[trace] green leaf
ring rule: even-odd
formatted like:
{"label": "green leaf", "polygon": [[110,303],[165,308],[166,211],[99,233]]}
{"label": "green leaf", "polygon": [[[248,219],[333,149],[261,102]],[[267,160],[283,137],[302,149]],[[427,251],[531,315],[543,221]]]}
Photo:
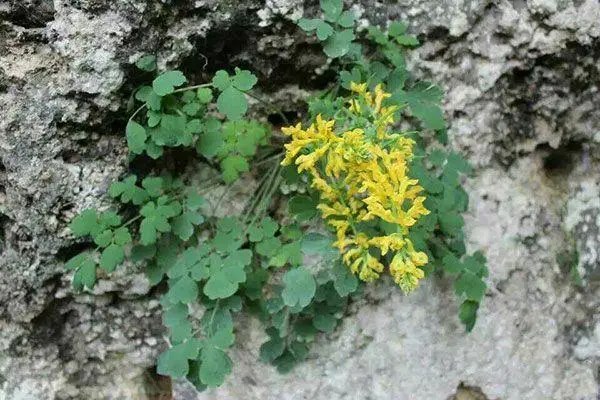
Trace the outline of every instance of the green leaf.
{"label": "green leaf", "polygon": [[282,298],[285,304],[290,307],[300,306],[301,307],[305,307],[309,304],[316,292],[316,283],[311,273],[303,267],[299,267],[286,272],[283,278],[284,286],[282,293]]}
{"label": "green leaf", "polygon": [[317,202],[309,196],[303,195],[298,195],[291,198],[288,203],[289,212],[293,215],[300,221],[304,221],[309,220],[317,215]]}
{"label": "green leaf", "polygon": [[300,251],[301,242],[294,242],[285,244],[279,248],[277,252],[269,261],[269,265],[277,267],[282,267],[288,262],[292,265],[297,265],[301,264],[302,260],[301,249]]}
{"label": "green leaf", "polygon": [[121,197],[121,203],[127,203],[131,202],[135,205],[141,205],[148,199],[148,195],[146,191],[136,186],[137,177],[135,175],[131,175],[121,181],[112,183],[109,189],[109,195],[114,198]]}
{"label": "green leaf", "polygon": [[245,281],[246,275],[244,267],[249,264],[252,254],[250,250],[237,250],[224,260],[218,259],[211,260],[210,273],[210,277],[204,288],[204,292],[210,299],[225,298],[232,296],[237,291],[239,284]]}
{"label": "green leaf", "polygon": [[442,262],[445,273],[446,272],[450,274],[456,274],[460,273],[463,269],[464,268],[462,264],[458,258],[454,255],[454,254],[450,253],[443,257]]}
{"label": "green leaf", "polygon": [[141,86],[135,93],[135,99],[136,99],[142,102],[146,102],[149,97],[153,92],[152,87],[148,86]]}
{"label": "green leaf", "polygon": [[350,72],[346,71],[342,71],[339,73],[340,79],[342,83],[342,87],[349,90],[352,82],[357,83],[361,82],[362,78],[360,70],[356,67],[354,67]]}
{"label": "green leaf", "polygon": [[164,96],[174,92],[175,88],[185,84],[187,80],[181,71],[173,70],[175,71],[168,71],[163,73],[153,80],[152,86],[155,93],[159,96]]}
{"label": "green leaf", "polygon": [[309,255],[326,254],[332,252],[337,253],[337,250],[332,248],[333,242],[330,236],[314,232],[309,232],[303,236],[301,243],[301,249],[303,253]]}
{"label": "green leaf", "polygon": [[473,328],[476,321],[477,313],[479,306],[479,302],[469,300],[465,300],[461,305],[459,311],[459,318],[465,326],[467,332],[470,332]]}
{"label": "green leaf", "polygon": [[200,346],[200,342],[195,339],[191,339],[186,342],[174,346],[162,353],[158,359],[157,370],[158,374],[170,376],[173,378],[185,377],[188,372],[189,366],[188,360],[192,360],[198,357]]}
{"label": "green leaf", "polygon": [[387,34],[382,31],[379,27],[375,26],[370,26],[367,28],[368,32],[368,37],[376,43],[381,45],[385,45],[389,42]]}
{"label": "green leaf", "polygon": [[198,225],[205,221],[202,215],[196,212],[192,211],[187,211],[182,214],[174,218],[171,223],[172,230],[174,234],[184,241],[186,241],[193,235],[194,229],[194,225]]}
{"label": "green leaf", "polygon": [[109,273],[114,271],[117,265],[121,264],[123,262],[125,254],[122,246],[116,244],[112,244],[102,251],[99,266],[104,270]]}
{"label": "green leaf", "polygon": [[447,155],[444,151],[437,149],[432,151],[431,151],[428,156],[429,161],[435,166],[437,167],[441,167],[444,163],[446,161]]}
{"label": "green leaf", "polygon": [[390,70],[382,63],[378,61],[373,61],[375,62],[370,63],[371,78],[373,82],[381,82],[386,79],[390,72]]}
{"label": "green leaf", "polygon": [[112,241],[112,230],[108,229],[108,230],[103,231],[98,234],[94,236],[94,242],[97,246],[101,247],[105,247],[109,245]]}
{"label": "green leaf", "polygon": [[231,311],[239,311],[241,308],[241,298],[234,296],[220,301],[220,306],[214,306],[206,310],[201,320],[201,325],[203,333],[208,337],[215,336],[219,331],[224,330],[231,332],[233,332],[233,320]]}
{"label": "green leaf", "polygon": [[159,158],[163,155],[164,150],[162,146],[159,146],[155,143],[151,141],[147,143],[146,152],[148,156],[155,160]]}
{"label": "green leaf", "polygon": [[217,107],[220,113],[225,114],[229,120],[238,120],[246,113],[248,106],[247,100],[242,92],[238,89],[232,86],[229,86],[221,92],[217,99]]}
{"label": "green leaf", "polygon": [[407,102],[414,116],[420,120],[426,128],[434,130],[445,129],[445,123],[442,111],[440,105],[442,99],[443,93],[440,88],[427,82],[419,82],[407,91],[401,90],[397,91],[393,98],[396,101],[403,102]]}
{"label": "green leaf", "polygon": [[169,327],[176,325],[181,323],[181,321],[186,320],[188,316],[188,306],[184,304],[179,303],[171,306],[164,311],[162,318],[163,324]]}
{"label": "green leaf", "polygon": [[211,102],[213,97],[213,94],[211,89],[207,87],[202,87],[197,90],[197,97],[200,102],[204,104],[207,104]]}
{"label": "green leaf", "polygon": [[136,154],[140,154],[144,151],[145,147],[145,142],[147,138],[146,132],[144,128],[139,124],[132,120],[129,120],[126,129],[127,144],[132,153]]}
{"label": "green leaf", "polygon": [[289,350],[286,350],[281,356],[274,360],[272,364],[276,366],[278,373],[285,374],[291,371],[297,363],[297,360]]}
{"label": "green leaf", "polygon": [[186,206],[189,210],[194,211],[196,211],[202,207],[205,203],[205,199],[197,192],[193,188],[189,190],[188,189],[186,200]]}
{"label": "green leaf", "polygon": [[204,132],[201,134],[196,146],[196,149],[199,153],[208,158],[214,157],[221,149],[224,142],[220,130],[216,129],[216,130],[211,129],[209,130],[205,128]]}
{"label": "green leaf", "polygon": [[185,132],[191,134],[196,135],[202,132],[203,128],[202,122],[198,119],[191,119],[193,120],[189,120],[186,124]]}
{"label": "green leaf", "polygon": [[98,216],[98,223],[104,227],[112,227],[117,226],[121,224],[121,218],[118,214],[113,211],[105,211],[107,212],[100,213]]}
{"label": "green leaf", "polygon": [[387,86],[389,91],[393,92],[398,90],[404,88],[405,83],[408,78],[408,74],[404,67],[404,57],[399,53],[401,57],[395,58],[390,60],[396,67],[390,74],[387,80]]}
{"label": "green leaf", "polygon": [[438,216],[441,229],[443,232],[451,236],[457,236],[461,235],[464,222],[463,218],[459,213],[453,212],[448,211],[443,213]]}
{"label": "green leaf", "polygon": [[285,343],[283,339],[279,337],[278,333],[274,333],[267,342],[263,343],[260,348],[259,353],[260,358],[263,362],[267,362],[269,363],[273,361],[277,358],[282,355],[285,349]]}
{"label": "green leaf", "polygon": [[317,20],[317,24],[316,29],[317,38],[321,41],[323,41],[330,37],[334,32],[333,28],[327,23],[321,20]]}
{"label": "green leaf", "polygon": [[352,29],[348,29],[341,31],[335,32],[332,36],[325,41],[324,46],[324,51],[328,57],[332,58],[336,58],[341,57],[347,54],[350,49],[350,46],[355,37]]}
{"label": "green leaf", "polygon": [[185,143],[184,139],[186,130],[186,117],[181,115],[163,114],[160,123],[160,128],[152,131],[152,138],[157,145],[174,146]]}
{"label": "green leaf", "polygon": [[217,330],[207,339],[209,344],[213,346],[218,349],[225,350],[231,346],[232,346],[235,340],[235,336],[232,330],[227,327],[222,327]]}
{"label": "green leaf", "polygon": [[354,25],[355,18],[354,14],[351,10],[347,10],[342,13],[337,22],[338,24],[344,28],[352,28]]}
{"label": "green leaf", "polygon": [[255,248],[257,253],[266,257],[273,257],[278,251],[282,245],[280,239],[275,237],[268,237],[256,244]]}
{"label": "green leaf", "polygon": [[153,89],[148,95],[146,99],[146,104],[149,109],[149,110],[158,111],[161,109],[162,101],[162,97],[157,94],[156,94]]}
{"label": "green leaf", "polygon": [[271,217],[267,217],[262,219],[259,225],[256,224],[251,226],[248,228],[249,240],[252,242],[259,242],[266,238],[270,238],[275,234],[279,227],[279,226]]}
{"label": "green leaf", "polygon": [[303,343],[298,341],[293,341],[289,347],[289,350],[298,361],[301,361],[305,359],[308,353],[308,349],[307,345]]}
{"label": "green leaf", "polygon": [[176,281],[170,289],[169,288],[168,297],[172,303],[180,302],[185,304],[190,303],[196,300],[198,296],[198,286],[196,282],[187,275],[184,275]]}
{"label": "green leaf", "polygon": [[156,70],[156,57],[153,55],[145,55],[138,59],[138,60],[135,64],[138,69],[149,72]]}
{"label": "green leaf", "polygon": [[396,39],[397,43],[403,46],[410,47],[414,47],[419,45],[420,43],[416,37],[411,35],[403,35],[396,37]]}
{"label": "green leaf", "polygon": [[227,253],[231,253],[238,249],[243,244],[244,240],[242,237],[243,229],[239,221],[232,217],[226,217],[218,220],[217,225],[217,233],[213,240],[213,245],[218,252]]}
{"label": "green leaf", "polygon": [[455,291],[458,296],[465,294],[468,300],[471,300],[479,303],[485,294],[486,286],[485,282],[481,278],[470,272],[465,270],[461,274],[454,284]]}
{"label": "green leaf", "polygon": [[187,104],[193,102],[196,98],[196,96],[194,92],[190,90],[186,91],[184,91],[181,95],[181,99]]}
{"label": "green leaf", "polygon": [[188,306],[184,304],[178,303],[168,307],[163,314],[163,324],[170,329],[170,339],[172,344],[178,344],[190,339],[192,336],[192,326],[188,318]]}
{"label": "green leaf", "polygon": [[69,260],[66,265],[67,269],[75,270],[75,275],[74,273],[72,284],[75,290],[81,290],[84,288],[92,289],[94,287],[96,280],[96,265],[89,253],[82,253]]}
{"label": "green leaf", "polygon": [[320,6],[323,12],[325,17],[328,21],[333,22],[337,21],[341,14],[343,9],[343,0],[320,0]]}
{"label": "green leaf", "polygon": [[177,344],[189,340],[192,336],[192,326],[190,322],[186,319],[181,321],[178,325],[174,325],[170,327],[170,339],[172,344]]}
{"label": "green leaf", "polygon": [[211,346],[205,346],[201,352],[201,363],[199,373],[200,380],[209,387],[215,387],[219,386],[224,382],[225,378],[232,370],[232,364],[230,359],[224,351]]}
{"label": "green leaf", "polygon": [[315,328],[322,332],[328,333],[332,333],[337,325],[337,319],[330,314],[317,314],[313,320],[313,324]]}
{"label": "green leaf", "polygon": [[86,252],[84,252],[76,255],[66,262],[65,267],[68,270],[76,270],[82,267],[85,263],[90,263],[94,264],[90,254]]}
{"label": "green leaf", "polygon": [[115,244],[122,246],[127,244],[131,242],[132,238],[130,233],[127,227],[120,227],[113,232],[113,240]]}
{"label": "green leaf", "polygon": [[146,260],[153,258],[156,254],[156,246],[152,245],[150,246],[134,245],[131,251],[131,260],[134,262],[138,262]]}
{"label": "green leaf", "polygon": [[392,22],[391,22],[388,28],[388,34],[393,37],[396,37],[402,35],[406,32],[407,28],[407,25],[401,22],[396,21]]}
{"label": "green leaf", "polygon": [[481,259],[477,256],[481,253],[476,253],[471,256],[465,257],[464,262],[464,269],[472,273],[481,278],[488,276],[488,271],[485,265],[485,259]]}
{"label": "green leaf", "polygon": [[187,104],[186,104],[182,107],[182,111],[186,114],[190,116],[194,116],[199,112],[200,108],[200,104],[196,102],[191,102]]}
{"label": "green leaf", "polygon": [[236,67],[235,70],[235,74],[232,80],[232,85],[239,90],[244,92],[252,89],[257,82],[257,77],[247,70],[242,70]]}
{"label": "green leaf", "polygon": [[257,147],[264,139],[267,132],[262,125],[248,123],[243,125],[243,129],[237,130],[236,135],[237,143],[235,144],[235,148],[239,154],[245,157],[253,156],[256,152]]}
{"label": "green leaf", "polygon": [[155,198],[160,197],[164,193],[163,186],[164,182],[163,178],[159,177],[145,177],[142,182],[142,186],[150,196]]}
{"label": "green leaf", "polygon": [[169,278],[175,278],[191,273],[194,280],[199,281],[207,277],[208,273],[206,266],[208,262],[207,256],[209,252],[209,247],[206,245],[201,245],[195,248],[187,248],[178,258],[175,264],[169,269],[168,274]]}
{"label": "green leaf", "polygon": [[249,171],[249,166],[247,160],[241,156],[237,155],[232,155],[225,158],[221,161],[221,166],[223,178],[226,183],[231,183],[238,179],[240,173]]}
{"label": "green leaf", "polygon": [[443,172],[447,173],[450,171],[462,172],[467,174],[472,172],[472,168],[466,159],[459,154],[452,151],[448,156],[446,165]]}
{"label": "green leaf", "polygon": [[226,71],[222,70],[220,70],[215,73],[215,75],[212,80],[212,83],[218,90],[223,91],[228,88],[231,84],[231,79]]}
{"label": "green leaf", "polygon": [[148,245],[156,242],[158,232],[169,232],[171,229],[168,219],[177,215],[179,211],[175,205],[157,205],[153,202],[149,202],[140,210],[140,214],[145,217],[142,221],[140,225],[141,243],[144,245]]}
{"label": "green leaf", "polygon": [[97,211],[93,209],[86,209],[73,219],[69,225],[69,228],[73,234],[77,237],[81,237],[89,235],[95,236],[101,231],[102,227],[98,222],[98,218]]}
{"label": "green leaf", "polygon": [[298,20],[297,25],[303,30],[307,32],[309,32],[315,30],[321,21],[320,19],[310,19],[302,18]]}
{"label": "green leaf", "polygon": [[341,297],[345,297],[352,293],[356,291],[358,287],[358,280],[354,274],[350,271],[348,267],[339,262],[335,263],[333,268],[334,280],[334,288]]}

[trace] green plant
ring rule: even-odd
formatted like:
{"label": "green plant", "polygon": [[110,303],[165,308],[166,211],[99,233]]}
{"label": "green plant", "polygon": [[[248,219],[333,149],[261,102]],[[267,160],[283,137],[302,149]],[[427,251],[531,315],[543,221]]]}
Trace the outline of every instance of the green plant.
{"label": "green plant", "polygon": [[[183,87],[188,81],[180,71],[166,71],[135,92],[134,99],[140,104],[126,123],[126,139],[132,158],[145,156],[150,172],[142,178],[130,173],[111,185],[108,194],[118,202],[117,211],[85,210],[69,224],[76,237],[90,237],[95,245],[68,261],[65,266],[73,271],[73,285],[76,290],[93,289],[98,274],[108,274],[126,260],[143,265],[152,285],[162,285],[163,323],[168,330],[169,347],[158,359],[158,372],[175,378],[186,377],[200,390],[221,385],[233,366],[227,352],[235,340],[234,315],[243,310],[262,320],[269,338],[260,348],[260,358],[284,373],[308,356],[309,346],[320,332],[329,333],[336,328],[353,296],[360,296],[362,286],[358,278],[369,281],[380,275],[387,263],[396,282],[406,291],[415,289],[423,275],[447,273],[455,277],[455,291],[462,301],[459,317],[470,331],[485,290],[486,262],[481,254],[465,255],[462,213],[466,210],[468,198],[461,185],[461,176],[471,169],[460,155],[446,150],[446,127],[440,107],[442,91],[431,83],[415,81],[406,70],[405,51],[419,42],[407,33],[405,24],[393,23],[385,31],[372,26],[364,34],[355,33],[353,13],[343,10],[341,1],[322,0],[323,19],[301,19],[300,28],[316,34],[328,56],[334,58],[339,80],[329,89],[309,100],[309,121],[316,121],[316,128],[302,129],[300,124],[283,130],[292,136],[283,164],[298,164],[281,166],[283,153],[270,143],[271,128],[260,122],[243,118],[248,108],[246,95],[258,81],[252,73],[235,67],[233,75],[219,70],[209,83]],[[205,197],[215,183],[229,185],[251,170],[263,177],[241,214],[217,218]],[[398,176],[394,184],[412,186],[412,195],[398,194],[399,204],[391,206],[385,194],[376,195],[374,186],[358,188],[360,163],[369,161],[374,169],[383,168],[379,178]],[[278,189],[284,183],[303,192],[291,194],[288,203],[289,217],[275,219],[273,205],[282,200]],[[160,160],[178,154],[189,154],[191,149],[197,155],[186,170]],[[220,177],[205,178],[198,188],[190,171],[220,170]],[[325,230],[306,230],[320,214],[336,234],[337,239]],[[146,55],[136,65],[144,71],[155,71],[156,60]],[[426,133],[406,129],[395,131],[394,122],[401,120],[404,127],[422,126]],[[326,142],[301,142],[314,129]],[[319,159],[331,145],[335,147],[325,161]],[[318,262],[304,266],[305,255]]]}

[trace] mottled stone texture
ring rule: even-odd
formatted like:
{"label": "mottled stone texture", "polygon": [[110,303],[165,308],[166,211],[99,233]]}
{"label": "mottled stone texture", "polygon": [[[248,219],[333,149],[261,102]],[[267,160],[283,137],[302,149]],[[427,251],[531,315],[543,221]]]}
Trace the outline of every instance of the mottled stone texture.
{"label": "mottled stone texture", "polygon": [[[352,6],[364,21],[381,23],[398,18],[406,19],[425,44],[411,59],[417,73],[444,86],[451,141],[476,167],[476,175],[467,182],[470,198],[467,232],[470,249],[482,249],[489,259],[489,288],[475,331],[466,336],[456,319],[457,307],[448,281],[431,280],[409,298],[384,283],[371,287],[366,298],[355,305],[339,330],[318,342],[306,363],[284,377],[257,361],[258,345],[265,336],[256,320],[240,320],[233,375],[223,388],[197,395],[181,384],[174,384],[175,399],[401,399],[595,400],[598,395],[597,373],[600,357],[600,150],[600,3],[596,0],[404,0],[375,2],[365,0]],[[87,207],[109,205],[105,193],[109,183],[126,169],[123,128],[130,90],[148,78],[130,66],[142,53],[156,53],[162,67],[179,67],[199,82],[216,69],[237,65],[255,70],[262,90],[286,111],[295,111],[309,91],[324,87],[332,77],[320,67],[326,62],[318,47],[294,27],[293,21],[316,7],[298,0],[235,1],[51,0],[4,0],[0,2],[0,399],[156,399],[160,392],[171,392],[171,384],[153,377],[152,368],[157,353],[164,347],[156,298],[141,274],[126,268],[99,284],[94,296],[72,294],[62,268],[64,261],[86,246],[71,239],[65,227],[74,214]]]}

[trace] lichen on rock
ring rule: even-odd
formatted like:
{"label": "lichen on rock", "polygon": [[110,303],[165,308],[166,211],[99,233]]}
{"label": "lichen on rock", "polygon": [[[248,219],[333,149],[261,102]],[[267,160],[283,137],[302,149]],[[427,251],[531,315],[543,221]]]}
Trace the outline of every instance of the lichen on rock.
{"label": "lichen on rock", "polygon": [[[257,361],[256,352],[265,335],[255,320],[246,320],[234,355],[236,366],[229,382],[219,389],[198,394],[174,384],[177,399],[413,399],[482,398],[509,400],[595,399],[599,391],[595,369],[600,357],[597,275],[600,271],[600,114],[596,111],[600,100],[600,4],[597,0],[449,1],[430,0],[381,2],[364,1],[353,4],[362,19],[383,24],[402,17],[424,44],[408,62],[419,68],[416,73],[444,86],[451,144],[468,155],[477,172],[468,183],[471,210],[466,219],[468,246],[485,252],[490,270],[489,288],[476,329],[467,336],[457,324],[451,286],[444,280],[432,280],[407,298],[383,283],[353,307],[341,328],[319,342],[306,363],[284,376]],[[288,105],[323,87],[331,77],[320,67],[326,61],[313,44],[297,32],[293,21],[314,9],[316,3],[297,0],[160,2],[90,0],[72,1],[25,0],[0,3],[0,311],[0,399],[144,399],[170,387],[152,372],[157,354],[165,346],[156,299],[139,271],[128,271],[100,284],[95,296],[73,294],[63,270],[63,262],[86,245],[70,238],[65,227],[74,214],[90,206],[107,206],[107,186],[125,170],[125,110],[131,90],[141,81],[130,65],[143,53],[157,54],[160,67],[179,65],[201,82],[206,72],[236,64],[249,66],[259,75],[260,89],[286,111],[297,109]],[[578,288],[556,257],[574,247],[578,255],[576,266],[585,285]]]}

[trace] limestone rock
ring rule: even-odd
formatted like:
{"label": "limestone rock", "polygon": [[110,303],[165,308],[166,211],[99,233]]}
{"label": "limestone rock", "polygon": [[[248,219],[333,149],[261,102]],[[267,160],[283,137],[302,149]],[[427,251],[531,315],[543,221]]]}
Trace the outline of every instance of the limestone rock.
{"label": "limestone rock", "polygon": [[[239,321],[234,373],[222,388],[198,394],[176,382],[172,387],[177,399],[484,399],[517,400],[561,399],[594,400],[598,394],[596,371],[600,359],[599,310],[600,148],[600,3],[596,0],[401,0],[392,2],[362,0],[351,5],[362,21],[383,24],[392,19],[405,18],[424,44],[409,61],[419,75],[444,86],[451,141],[475,165],[476,175],[467,182],[471,209],[466,219],[469,248],[485,252],[490,270],[489,287],[475,330],[467,336],[456,319],[456,304],[448,281],[431,280],[410,297],[384,284],[373,286],[332,335],[320,338],[306,363],[284,376],[258,361],[258,348],[265,335],[256,320]],[[144,53],[157,54],[160,67],[180,67],[200,82],[216,69],[237,65],[251,68],[259,75],[259,88],[288,112],[297,112],[304,97],[328,83],[323,54],[292,22],[315,11],[316,2],[296,0],[207,1],[9,0],[0,4],[0,399],[150,399],[171,391],[171,384],[154,376],[152,369],[158,352],[165,346],[156,299],[139,272],[128,268],[101,282],[93,297],[72,294],[62,263],[86,245],[70,238],[65,226],[76,213],[88,207],[106,207],[110,202],[105,195],[108,185],[126,169],[124,132],[127,98],[134,87],[146,79],[130,65]],[[580,274],[580,285],[572,279],[574,269]]]}

